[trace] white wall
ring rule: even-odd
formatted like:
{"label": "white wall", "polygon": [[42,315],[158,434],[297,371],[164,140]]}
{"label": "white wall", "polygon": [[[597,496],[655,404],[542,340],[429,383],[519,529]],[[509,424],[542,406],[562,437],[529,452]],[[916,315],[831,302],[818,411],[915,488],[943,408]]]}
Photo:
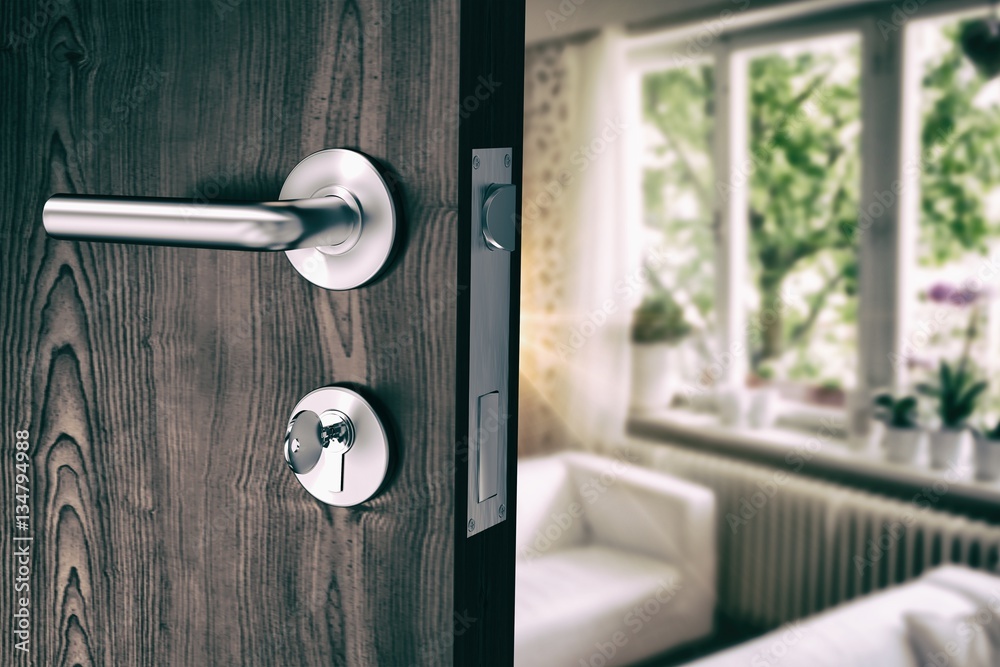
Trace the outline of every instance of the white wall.
{"label": "white wall", "polygon": [[[526,0],[526,40],[528,44],[564,38],[598,29],[607,25],[618,24],[633,28],[675,27],[718,19],[723,12],[728,11],[740,17],[740,23],[754,15],[758,21],[775,12],[759,12],[766,9],[777,10],[778,14],[828,10],[855,5],[882,4],[890,11],[903,0]],[[966,7],[988,9],[987,0],[917,0],[922,13],[953,11]]]}
{"label": "white wall", "polygon": [[627,24],[640,23],[648,21],[676,21],[680,23],[695,22],[716,16],[724,10],[737,11],[786,3],[791,0],[527,0],[526,13],[526,43],[532,43],[561,38],[596,29],[612,23]]}

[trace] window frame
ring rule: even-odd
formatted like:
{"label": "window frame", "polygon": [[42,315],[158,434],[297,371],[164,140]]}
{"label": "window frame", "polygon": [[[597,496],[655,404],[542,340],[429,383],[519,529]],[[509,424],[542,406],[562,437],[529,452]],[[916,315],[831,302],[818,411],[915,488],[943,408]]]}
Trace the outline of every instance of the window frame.
{"label": "window frame", "polygon": [[[861,115],[859,209],[868,213],[872,224],[858,227],[859,278],[856,386],[847,398],[848,425],[853,435],[866,435],[871,421],[870,394],[881,389],[898,390],[908,381],[905,367],[893,365],[894,355],[903,349],[912,294],[908,290],[919,230],[919,172],[903,168],[919,155],[919,72],[905,60],[909,24],[893,17],[893,4],[847,8],[789,19],[784,18],[725,31],[705,50],[704,57],[712,61],[715,73],[715,122],[713,160],[716,177],[729,179],[747,152],[746,76],[740,76],[739,65],[757,48],[839,33],[857,33],[861,47],[860,93]],[[733,189],[727,202],[715,201],[716,249],[716,335],[719,351],[747,350],[747,323],[740,292],[748,274],[748,237],[746,219],[746,185]],[[691,36],[704,30],[701,24],[636,37],[626,52],[631,91],[641,91],[641,75],[667,66]],[[928,0],[914,17],[918,21],[975,10],[983,5],[969,0],[950,2]],[[734,356],[718,383],[742,387],[749,369],[746,353]],[[641,183],[641,159],[629,160],[635,172],[628,176],[631,184]],[[630,119],[640,125],[639,103],[632,101],[628,110]],[[641,223],[642,204],[632,210],[629,220]],[[632,158],[641,156],[638,137],[629,148]],[[891,204],[885,205],[886,193],[893,193]]]}

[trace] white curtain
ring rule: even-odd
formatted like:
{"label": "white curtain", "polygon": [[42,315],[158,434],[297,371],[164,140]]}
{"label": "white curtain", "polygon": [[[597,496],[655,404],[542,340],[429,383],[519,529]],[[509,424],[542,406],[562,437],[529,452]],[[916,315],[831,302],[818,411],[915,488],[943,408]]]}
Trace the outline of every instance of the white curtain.
{"label": "white curtain", "polygon": [[521,355],[521,438],[523,454],[565,448],[600,450],[619,441],[624,433],[630,382],[629,322],[636,298],[627,287],[639,268],[625,205],[626,150],[632,131],[625,103],[628,83],[623,67],[622,38],[618,30],[607,30],[583,43],[550,45],[530,50],[526,61],[526,92]]}

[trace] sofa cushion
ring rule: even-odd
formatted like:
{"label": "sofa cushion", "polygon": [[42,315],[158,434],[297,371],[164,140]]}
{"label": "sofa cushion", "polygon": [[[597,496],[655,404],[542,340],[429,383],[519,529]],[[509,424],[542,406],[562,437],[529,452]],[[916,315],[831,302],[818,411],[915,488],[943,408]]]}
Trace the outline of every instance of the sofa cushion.
{"label": "sofa cushion", "polygon": [[698,591],[686,591],[678,569],[669,564],[643,556],[595,545],[550,552],[543,558],[518,561],[515,594],[515,662],[519,667],[577,665],[582,658],[587,665],[594,653],[604,654],[600,664],[614,665],[625,664],[657,652],[657,647],[678,644],[710,631],[710,614],[700,607],[712,604]]}

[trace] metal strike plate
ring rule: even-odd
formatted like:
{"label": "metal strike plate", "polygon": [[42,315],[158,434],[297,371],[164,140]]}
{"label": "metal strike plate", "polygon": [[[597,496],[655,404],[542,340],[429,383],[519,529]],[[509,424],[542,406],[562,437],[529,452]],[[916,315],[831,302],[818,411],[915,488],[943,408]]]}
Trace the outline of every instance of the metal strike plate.
{"label": "metal strike plate", "polygon": [[468,405],[469,424],[468,441],[468,467],[467,536],[471,537],[505,520],[507,508],[507,450],[509,422],[509,373],[511,253],[515,246],[515,228],[516,194],[512,181],[512,148],[474,149],[472,163],[472,186],[470,308],[470,369]]}
{"label": "metal strike plate", "polygon": [[358,392],[342,387],[324,387],[309,393],[294,408],[286,430],[284,453],[286,464],[306,490],[324,503],[345,507],[356,505],[372,498],[380,491],[390,469],[390,448],[387,432],[374,408]]}

